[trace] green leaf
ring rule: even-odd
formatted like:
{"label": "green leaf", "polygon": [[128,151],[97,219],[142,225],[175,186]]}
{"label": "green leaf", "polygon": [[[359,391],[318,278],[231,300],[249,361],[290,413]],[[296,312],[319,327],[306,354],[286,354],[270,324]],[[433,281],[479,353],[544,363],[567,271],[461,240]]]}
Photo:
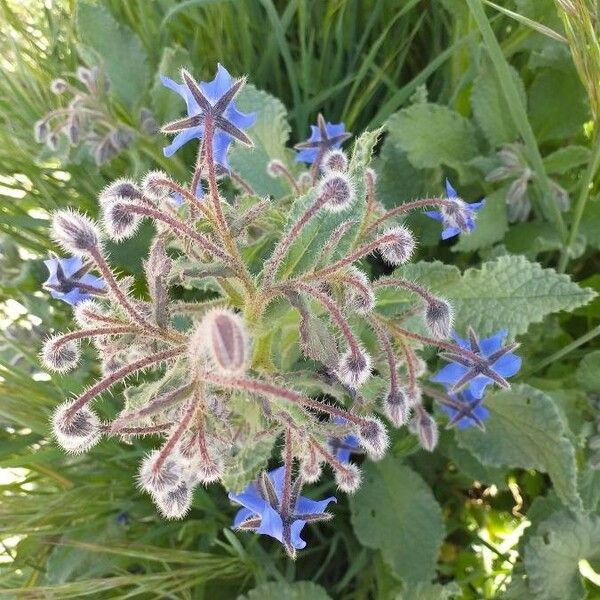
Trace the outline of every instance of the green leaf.
{"label": "green leaf", "polygon": [[355,496],[351,498],[352,522],[356,535],[363,545],[381,551],[384,559],[399,577],[410,583],[416,583],[433,577],[440,547],[445,534],[441,510],[429,488],[419,475],[393,458],[389,457],[381,461],[365,463],[363,483]]}
{"label": "green leaf", "polygon": [[105,7],[80,0],[77,4],[77,26],[80,37],[83,43],[94,50],[102,60],[105,71],[111,84],[111,90],[122,102],[128,105],[132,105],[139,101],[145,92],[148,84],[150,73],[146,54],[138,37],[128,28],[118,22]]}
{"label": "green leaf", "polygon": [[576,377],[581,386],[589,392],[596,393],[600,393],[600,350],[597,350],[586,355],[582,360],[576,372]]}
{"label": "green leaf", "polygon": [[243,595],[239,596],[237,600],[263,600],[267,599],[288,600],[330,600],[330,597],[322,587],[311,582],[304,581],[289,583],[284,582],[270,583],[265,583]]}
{"label": "green leaf", "polygon": [[168,47],[164,49],[150,94],[151,96],[152,107],[159,124],[163,124],[176,118],[185,110],[185,104],[183,100],[180,96],[164,86],[160,80],[160,76],[166,76],[176,81],[180,80],[180,71],[182,67],[189,69],[192,63],[188,50],[176,45],[175,47]]}
{"label": "green leaf", "polygon": [[505,198],[506,194],[506,189],[502,188],[485,197],[485,205],[477,214],[477,224],[475,229],[471,233],[459,235],[459,242],[452,247],[452,251],[465,252],[470,252],[484,248],[490,247],[503,238],[508,229],[506,202]]}
{"label": "green leaf", "polygon": [[428,103],[419,103],[395,113],[387,121],[390,142],[405,151],[411,164],[420,169],[437,167],[444,165],[453,168],[461,174],[465,172],[465,163],[479,154],[475,130],[471,122],[446,106]]}
{"label": "green leaf", "polygon": [[289,185],[280,178],[273,178],[266,173],[267,165],[271,159],[278,159],[290,166],[290,153],[285,149],[291,129],[287,121],[287,110],[280,100],[263,91],[257,90],[253,85],[246,85],[238,95],[236,103],[239,109],[244,112],[257,112],[256,122],[247,132],[254,143],[254,147],[250,148],[237,143],[232,147],[229,157],[230,162],[234,170],[242,176],[254,189],[258,195],[269,195],[279,198],[290,193]]}
{"label": "green leaf", "polygon": [[[492,69],[487,65],[474,81],[471,96],[471,102],[475,119],[492,147],[497,147],[503,144],[515,141],[519,136],[518,130],[511,116],[508,105],[497,77]],[[525,88],[518,73],[514,68],[510,67],[511,75],[523,103],[526,102]]]}
{"label": "green leaf", "polygon": [[[482,336],[489,335],[501,329],[507,329],[511,337],[525,333],[531,323],[541,322],[547,314],[563,310],[570,311],[589,302],[597,295],[592,289],[580,287],[567,276],[557,273],[552,269],[545,269],[521,256],[502,256],[493,261],[486,262],[478,269],[468,269],[461,275],[456,267],[442,264],[438,262],[409,264],[396,270],[394,274],[413,280],[430,287],[431,291],[451,301],[455,311],[455,329],[461,334],[470,325]],[[396,309],[407,307],[401,300],[404,296],[399,292],[387,292],[378,297],[390,306],[395,298],[400,301]]]}
{"label": "green leaf", "polygon": [[570,170],[576,168],[586,165],[590,158],[591,151],[587,147],[575,145],[570,145],[559,149],[544,157],[544,165],[548,174],[564,174]]}
{"label": "green leaf", "polygon": [[600,200],[596,199],[587,203],[580,225],[580,231],[585,237],[587,244],[593,248],[600,249]]}
{"label": "green leaf", "polygon": [[460,588],[457,583],[452,583],[445,585],[435,584],[422,582],[418,584],[410,587],[397,596],[396,600],[451,600],[458,597],[461,592]]}
{"label": "green leaf", "polygon": [[580,571],[580,561],[596,562],[600,560],[600,517],[596,515],[573,514],[562,510],[540,524],[536,535],[531,538],[524,548],[524,562],[528,578],[530,590],[539,598],[545,600],[580,600],[587,596]]}
{"label": "green leaf", "polygon": [[268,461],[271,456],[273,447],[273,439],[262,439],[253,444],[249,442],[245,444],[235,456],[233,456],[225,468],[222,478],[223,485],[229,492],[238,493],[242,491],[251,481],[255,480],[259,473],[265,469]]}
{"label": "green leaf", "polygon": [[494,466],[507,466],[534,469],[548,474],[552,480],[556,493],[564,504],[578,507],[582,504],[577,491],[575,451],[566,434],[561,416],[549,396],[538,390],[527,385],[522,384],[514,386],[511,390],[495,392],[486,397],[485,405],[490,410],[490,417],[486,422],[486,432],[474,428],[456,433],[458,444],[473,453],[482,463]]}

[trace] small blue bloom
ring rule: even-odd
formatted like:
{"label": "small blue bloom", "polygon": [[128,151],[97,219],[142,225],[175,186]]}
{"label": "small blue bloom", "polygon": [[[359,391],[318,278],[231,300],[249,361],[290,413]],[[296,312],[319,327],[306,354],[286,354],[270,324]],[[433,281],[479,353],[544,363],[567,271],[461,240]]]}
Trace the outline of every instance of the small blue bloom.
{"label": "small blue bloom", "polygon": [[192,139],[202,139],[204,135],[205,119],[210,118],[214,121],[213,152],[215,162],[228,170],[227,154],[230,144],[236,139],[247,145],[252,145],[252,140],[241,130],[251,127],[256,119],[256,113],[243,113],[237,110],[233,100],[245,82],[245,78],[234,80],[224,67],[218,63],[217,73],[213,81],[197,83],[186,70],[182,70],[183,84],[179,84],[165,76],[160,76],[163,85],[180,95],[186,101],[187,117],[165,125],[161,130],[166,133],[177,133],[172,143],[163,150],[165,156],[170,157],[180,148]]}
{"label": "small blue bloom", "polygon": [[303,162],[308,164],[312,164],[323,157],[328,150],[335,149],[339,149],[344,142],[351,137],[351,133],[345,131],[345,127],[344,123],[333,124],[325,121],[323,116],[319,114],[316,126],[311,125],[311,136],[304,142],[297,144],[295,147],[298,151],[295,158],[296,162]]}
{"label": "small blue bloom", "polygon": [[457,394],[450,394],[447,402],[441,402],[441,409],[450,417],[448,427],[456,426],[461,430],[473,426],[485,429],[484,423],[489,417],[489,410],[483,406],[483,398],[476,398],[472,393],[468,387]]}
{"label": "small blue bloom", "polygon": [[315,501],[302,496],[292,497],[290,510],[286,511],[282,505],[284,482],[284,467],[280,467],[268,473],[264,473],[258,481],[250,483],[240,494],[229,493],[229,499],[243,506],[235,516],[233,527],[271,536],[279,541],[290,551],[304,548],[307,544],[299,535],[307,522],[329,519],[330,515],[324,511],[330,503],[336,501],[334,496],[321,501]]}
{"label": "small blue bloom", "polygon": [[44,262],[49,272],[49,277],[43,285],[50,293],[53,298],[62,300],[72,306],[90,298],[91,296],[105,293],[105,282],[101,279],[88,273],[90,266],[84,264],[81,257],[61,258],[54,256]]}
{"label": "small blue bloom", "polygon": [[500,331],[490,337],[479,340],[471,328],[469,328],[469,339],[465,340],[452,333],[454,341],[466,352],[445,352],[440,355],[450,362],[435,375],[431,380],[448,386],[452,394],[467,386],[471,394],[478,399],[482,398],[486,387],[494,382],[505,388],[511,387],[505,379],[516,374],[521,366],[521,358],[512,352],[519,346],[516,342],[503,347],[503,341],[507,335],[507,331]]}
{"label": "small blue bloom", "polygon": [[[355,435],[349,434],[343,438],[331,437],[328,440],[328,445],[331,452],[341,463],[348,463],[350,459],[351,454],[359,450],[360,444],[359,440]],[[347,420],[342,417],[335,417],[333,420],[336,424],[341,425],[347,424]]]}
{"label": "small blue bloom", "polygon": [[462,232],[467,233],[473,231],[476,225],[475,220],[475,213],[485,206],[485,200],[469,204],[460,199],[457,193],[448,180],[446,178],[446,186],[447,198],[452,204],[452,206],[444,206],[438,211],[426,211],[425,214],[431,218],[442,223],[444,228],[442,232],[442,239],[448,239],[457,235]]}

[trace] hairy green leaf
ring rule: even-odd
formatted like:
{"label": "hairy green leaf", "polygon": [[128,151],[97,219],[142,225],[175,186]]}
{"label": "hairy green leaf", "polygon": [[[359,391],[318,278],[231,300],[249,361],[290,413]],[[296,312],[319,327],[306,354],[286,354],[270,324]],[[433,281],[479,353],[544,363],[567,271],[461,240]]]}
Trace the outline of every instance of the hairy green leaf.
{"label": "hairy green leaf", "polygon": [[267,599],[288,600],[328,600],[331,598],[322,587],[307,581],[300,581],[291,583],[281,582],[265,583],[243,595],[238,597],[238,600],[263,600]]}

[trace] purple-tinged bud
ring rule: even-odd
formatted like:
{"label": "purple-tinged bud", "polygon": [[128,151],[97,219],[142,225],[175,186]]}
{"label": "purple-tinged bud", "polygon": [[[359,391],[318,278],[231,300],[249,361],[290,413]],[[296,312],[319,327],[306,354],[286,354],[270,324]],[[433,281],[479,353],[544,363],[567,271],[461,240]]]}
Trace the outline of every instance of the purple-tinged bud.
{"label": "purple-tinged bud", "polygon": [[56,409],[52,418],[53,433],[57,441],[67,452],[77,454],[85,452],[98,442],[101,436],[101,426],[100,421],[96,415],[87,407],[82,407],[72,415],[71,411],[72,403],[66,401]]}
{"label": "purple-tinged bud", "polygon": [[79,344],[74,340],[61,343],[62,336],[55,336],[48,339],[44,344],[41,355],[44,365],[51,370],[62,373],[66,372],[74,368],[79,361],[80,357]]}
{"label": "purple-tinged bud", "polygon": [[155,497],[166,492],[174,489],[181,483],[182,473],[182,462],[179,456],[172,453],[166,457],[161,457],[161,450],[155,450],[146,456],[142,464],[139,472],[138,481],[140,487]]}
{"label": "purple-tinged bud", "polygon": [[93,72],[89,69],[83,66],[79,66],[76,71],[77,78],[89,88],[89,87],[93,86],[95,79]]}
{"label": "purple-tinged bud", "polygon": [[366,274],[357,268],[353,267],[349,272],[349,276],[356,281],[359,285],[348,284],[346,291],[346,300],[348,305],[354,310],[360,314],[366,314],[372,311],[375,306],[375,296],[370,282]]}
{"label": "purple-tinged bud", "polygon": [[142,192],[138,186],[131,180],[123,178],[114,181],[103,189],[99,196],[99,202],[101,206],[107,205],[120,200],[131,201],[141,200],[143,196]]}
{"label": "purple-tinged bud", "polygon": [[367,168],[365,171],[365,176],[367,180],[370,185],[375,186],[377,182],[377,174],[375,170],[371,168]]}
{"label": "purple-tinged bud", "polygon": [[75,305],[73,313],[74,319],[81,328],[85,328],[96,325],[102,320],[94,316],[102,317],[105,314],[102,306],[96,301],[92,299],[87,299]]}
{"label": "purple-tinged bud", "polygon": [[197,475],[197,479],[199,483],[209,484],[220,480],[224,472],[224,465],[222,459],[220,458],[212,458],[209,460],[201,462],[198,468]]}
{"label": "purple-tinged bud", "polygon": [[52,151],[56,151],[58,147],[59,142],[59,138],[57,133],[54,131],[50,131],[47,135],[45,139],[47,147]]}
{"label": "purple-tinged bud", "polygon": [[35,123],[34,128],[34,138],[37,143],[42,143],[46,141],[48,134],[49,130],[48,125],[46,120],[40,119]]}
{"label": "purple-tinged bud", "polygon": [[157,506],[164,517],[168,519],[182,519],[189,511],[191,507],[193,498],[192,488],[185,482],[180,482],[176,487],[158,495],[154,499]]}
{"label": "purple-tinged bud", "polygon": [[159,126],[153,113],[146,107],[142,107],[140,110],[140,115],[139,117],[142,129],[145,133],[150,134],[156,134],[159,130]]}
{"label": "purple-tinged bud", "polygon": [[145,196],[156,201],[161,201],[169,196],[169,191],[164,182],[169,179],[165,172],[158,170],[154,170],[147,173],[142,181],[142,188]]}
{"label": "purple-tinged bud", "polygon": [[331,172],[324,177],[319,184],[318,197],[325,199],[324,208],[332,212],[340,212],[347,209],[354,200],[354,190],[350,179],[346,176],[338,172]]}
{"label": "purple-tinged bud", "polygon": [[344,469],[335,469],[335,480],[337,485],[340,490],[346,493],[351,494],[357,491],[360,486],[362,477],[360,469],[355,465],[351,463],[344,464]]}
{"label": "purple-tinged bud", "polygon": [[384,456],[389,444],[389,438],[386,430],[383,424],[377,418],[370,418],[365,420],[362,424],[358,425],[356,432],[361,444],[369,456],[374,460],[379,460]]}
{"label": "purple-tinged bud", "polygon": [[367,380],[370,375],[371,369],[371,357],[361,348],[356,355],[349,348],[340,358],[337,374],[340,380],[348,386],[354,389],[358,388]]}
{"label": "purple-tinged bud", "polygon": [[513,170],[505,166],[501,166],[492,170],[492,171],[488,172],[485,178],[486,181],[491,182],[501,181],[509,178],[514,174]]}
{"label": "purple-tinged bud", "polygon": [[568,192],[564,188],[554,181],[551,180],[550,183],[553,195],[556,202],[560,210],[564,212],[568,210],[570,205],[570,200]]}
{"label": "purple-tinged bud", "polygon": [[299,475],[305,483],[310,484],[315,483],[320,479],[322,472],[322,463],[317,458],[314,452],[309,452],[308,455],[303,457],[300,463]]}
{"label": "purple-tinged bud", "polygon": [[286,169],[285,164],[281,160],[277,159],[273,159],[268,162],[267,166],[266,171],[269,176],[273,178],[278,178]]}
{"label": "purple-tinged bud", "polygon": [[328,173],[332,171],[345,172],[348,167],[348,159],[345,153],[341,150],[337,149],[333,149],[326,153],[322,160],[321,167],[324,173]]}
{"label": "purple-tinged bud", "polygon": [[200,350],[205,349],[214,367],[219,371],[225,374],[242,374],[247,370],[249,355],[249,340],[244,321],[239,315],[228,309],[213,309],[206,314],[190,341],[190,353],[192,360],[196,358]]}
{"label": "purple-tinged bud", "polygon": [[437,423],[422,406],[419,406],[414,417],[414,428],[419,440],[421,447],[425,450],[431,452],[435,449],[438,443],[439,435]]}
{"label": "purple-tinged bud", "polygon": [[68,84],[63,78],[57,78],[52,81],[50,85],[50,89],[53,94],[59,95],[64,93],[68,88]]}
{"label": "purple-tinged bud", "polygon": [[427,303],[425,309],[425,322],[429,330],[433,336],[438,339],[444,339],[449,337],[452,328],[453,318],[453,313],[452,308],[448,302],[442,299],[436,298],[432,298]]}
{"label": "purple-tinged bud", "polygon": [[117,201],[113,203],[105,204],[103,212],[103,222],[105,230],[111,239],[118,242],[132,237],[136,232],[141,222],[141,217],[137,214],[130,211],[125,203],[121,201]]}
{"label": "purple-tinged bud", "polygon": [[72,146],[76,146],[80,140],[80,127],[79,118],[75,113],[68,119],[66,127],[66,131],[69,141]]}
{"label": "purple-tinged bud", "polygon": [[409,399],[404,391],[399,388],[390,390],[385,399],[383,405],[384,411],[389,420],[397,427],[400,427],[404,425],[408,422],[410,410],[410,404]]}
{"label": "purple-tinged bud", "polygon": [[384,235],[390,239],[379,246],[379,250],[384,260],[394,266],[406,263],[411,258],[416,246],[416,241],[409,229],[401,225],[387,230]]}
{"label": "purple-tinged bud", "polygon": [[66,251],[79,256],[85,256],[98,248],[100,236],[99,232],[94,222],[86,216],[74,210],[59,210],[54,214],[52,226],[52,231],[55,241],[63,247]]}

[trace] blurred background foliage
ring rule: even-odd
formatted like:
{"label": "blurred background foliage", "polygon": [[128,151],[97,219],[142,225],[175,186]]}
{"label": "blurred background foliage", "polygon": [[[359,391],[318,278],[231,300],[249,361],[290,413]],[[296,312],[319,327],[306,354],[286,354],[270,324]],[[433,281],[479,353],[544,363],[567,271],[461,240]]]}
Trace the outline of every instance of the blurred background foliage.
{"label": "blurred background foliage", "polygon": [[[378,193],[388,207],[425,193],[440,194],[444,174],[452,178],[467,199],[489,198],[476,232],[456,243],[438,243],[438,226],[418,216],[411,221],[421,240],[419,259],[452,263],[464,269],[498,257],[519,255],[569,274],[583,286],[600,291],[600,208],[596,177],[600,156],[597,97],[600,78],[597,7],[592,0],[338,0],[315,2],[308,0],[0,0],[0,388],[0,594],[21,598],[292,598],[296,599],[559,598],[599,598],[600,522],[600,446],[598,428],[600,302],[596,301],[567,313],[529,318],[529,332],[520,338],[524,360],[519,393],[532,414],[506,415],[505,422],[523,433],[523,457],[514,460],[508,449],[447,431],[433,456],[418,450],[410,433],[396,439],[390,459],[368,469],[371,476],[387,469],[396,482],[389,499],[362,489],[354,502],[341,498],[332,524],[312,529],[309,547],[294,564],[270,541],[231,533],[232,508],[218,485],[197,493],[189,518],[175,523],[162,521],[134,483],[135,466],[149,444],[103,442],[87,457],[67,457],[49,440],[48,416],[53,406],[90,381],[96,369],[91,352],[85,367],[66,377],[49,377],[38,365],[37,352],[46,334],[68,328],[71,311],[39,290],[46,276],[42,261],[51,249],[47,221],[53,208],[71,206],[95,213],[97,192],[112,179],[159,166],[184,179],[194,163],[190,147],[166,162],[156,125],[178,114],[181,106],[158,84],[158,73],[173,75],[184,64],[199,78],[210,78],[218,62],[284,102],[293,142],[304,139],[318,112],[356,133],[385,123],[387,131],[377,152]],[[399,575],[393,555],[409,551],[441,527],[442,544],[434,548],[435,580],[423,565],[403,564],[399,572],[426,572],[421,582]],[[110,251],[121,272],[139,275],[148,237],[141,236]],[[382,523],[399,529],[392,542],[367,534],[357,506],[387,507]],[[36,142],[33,128],[46,115],[56,110],[56,136],[47,145]],[[427,502],[441,506],[414,529],[403,526],[412,516],[405,507]],[[573,514],[561,508],[557,480],[563,477],[574,490]],[[78,111],[83,139],[71,140],[62,125]],[[54,79],[63,78],[74,88],[58,96],[49,89]],[[92,87],[80,67],[95,69]],[[529,432],[547,427],[551,440]],[[117,403],[106,397],[103,410],[114,411]],[[567,450],[553,456],[552,439]],[[542,302],[533,292],[527,301]]]}

